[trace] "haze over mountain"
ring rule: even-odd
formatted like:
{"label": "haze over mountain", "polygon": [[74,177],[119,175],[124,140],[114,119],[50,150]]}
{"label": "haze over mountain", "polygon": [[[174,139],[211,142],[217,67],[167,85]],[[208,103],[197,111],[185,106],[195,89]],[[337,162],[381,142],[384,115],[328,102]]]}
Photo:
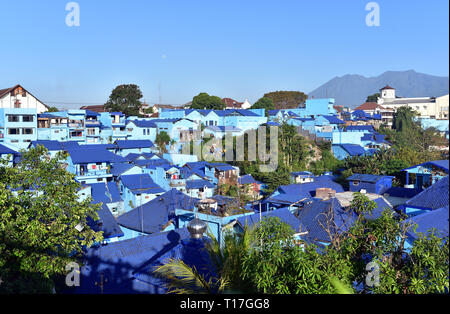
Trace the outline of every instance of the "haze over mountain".
{"label": "haze over mountain", "polygon": [[350,74],[340,77],[336,77],[314,90],[308,93],[308,98],[325,98],[327,97],[334,98],[337,104],[351,107],[355,107],[365,102],[367,96],[379,92],[379,89],[387,85],[396,89],[396,95],[402,97],[438,97],[449,93],[449,78],[430,75],[416,72],[412,70],[406,71],[388,71],[376,77],[366,77],[359,75]]}

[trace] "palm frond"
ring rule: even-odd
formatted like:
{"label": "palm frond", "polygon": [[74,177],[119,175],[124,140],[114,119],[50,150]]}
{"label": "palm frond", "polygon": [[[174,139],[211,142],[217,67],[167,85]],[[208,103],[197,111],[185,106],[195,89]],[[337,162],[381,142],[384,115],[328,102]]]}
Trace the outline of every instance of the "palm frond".
{"label": "palm frond", "polygon": [[212,280],[207,281],[201,274],[199,274],[195,267],[190,267],[181,260],[177,259],[169,259],[166,264],[155,267],[154,273],[156,276],[164,280],[169,293],[185,294],[202,293],[208,294],[212,292],[211,289]]}

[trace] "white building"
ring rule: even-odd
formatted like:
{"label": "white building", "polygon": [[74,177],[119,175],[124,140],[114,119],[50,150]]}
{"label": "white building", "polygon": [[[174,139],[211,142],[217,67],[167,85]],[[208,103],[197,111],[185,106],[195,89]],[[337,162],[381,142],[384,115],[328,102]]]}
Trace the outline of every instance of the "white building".
{"label": "white building", "polygon": [[418,112],[421,118],[442,119],[448,119],[449,96],[445,95],[440,97],[418,97],[412,98],[396,97],[395,89],[387,85],[384,88],[380,89],[380,97],[378,99],[377,103],[385,108],[394,109],[395,111],[399,108],[403,106],[409,107]]}
{"label": "white building", "polygon": [[28,109],[32,108],[36,110],[38,114],[48,111],[49,107],[42,102],[18,84],[13,87],[0,90],[0,108],[24,108]]}

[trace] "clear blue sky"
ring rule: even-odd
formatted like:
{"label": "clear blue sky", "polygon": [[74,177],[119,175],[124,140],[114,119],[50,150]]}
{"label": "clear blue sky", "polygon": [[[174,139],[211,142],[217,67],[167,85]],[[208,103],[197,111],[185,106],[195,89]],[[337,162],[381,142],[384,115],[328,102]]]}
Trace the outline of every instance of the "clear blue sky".
{"label": "clear blue sky", "polygon": [[449,5],[447,0],[418,1],[406,0],[379,0],[381,25],[377,27],[366,27],[366,4],[370,1],[352,0],[338,1],[266,0],[161,0],[157,1],[143,0],[78,0],[80,7],[80,27],[69,27],[65,25],[67,0],[15,0],[2,2],[0,23],[1,47],[0,89],[20,83],[44,102],[64,102],[66,108],[77,108],[82,104],[104,103],[114,87],[120,84],[134,83],[140,86],[146,101],[152,103],[159,102],[159,96],[163,103],[186,103],[200,92],[254,102],[266,92],[278,90],[298,90],[308,93],[334,77],[349,74],[376,76],[387,70],[409,70],[448,77],[449,59]]}

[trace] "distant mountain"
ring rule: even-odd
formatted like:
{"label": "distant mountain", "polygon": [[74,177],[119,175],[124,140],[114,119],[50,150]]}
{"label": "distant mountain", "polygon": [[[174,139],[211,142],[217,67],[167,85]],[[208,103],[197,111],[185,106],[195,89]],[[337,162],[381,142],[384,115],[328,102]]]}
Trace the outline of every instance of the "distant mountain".
{"label": "distant mountain", "polygon": [[380,88],[389,85],[396,89],[396,95],[402,97],[424,97],[441,96],[449,93],[449,78],[434,76],[416,72],[412,70],[406,71],[388,71],[376,77],[366,77],[359,75],[347,75],[340,77],[336,77],[309,93],[307,98],[334,98],[337,104],[352,107],[357,106],[365,102],[367,96],[378,93]]}

